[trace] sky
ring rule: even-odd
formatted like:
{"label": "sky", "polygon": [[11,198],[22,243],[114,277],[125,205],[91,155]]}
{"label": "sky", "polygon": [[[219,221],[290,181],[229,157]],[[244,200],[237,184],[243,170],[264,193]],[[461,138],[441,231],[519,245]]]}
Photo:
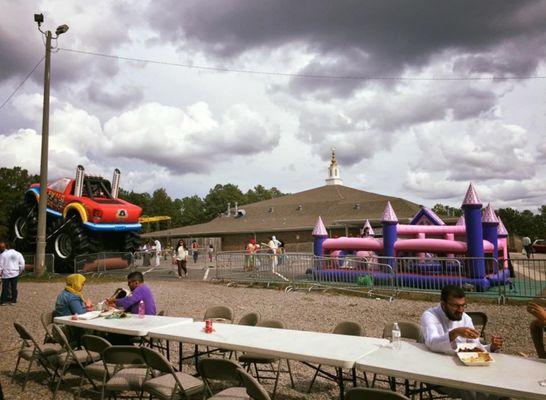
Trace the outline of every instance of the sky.
{"label": "sky", "polygon": [[[45,55],[44,40],[33,19],[34,13],[44,13],[43,31],[66,23],[71,29],[53,42],[57,49],[52,53],[49,157],[48,180],[73,175],[81,163],[89,174],[111,177],[114,167],[122,170],[122,188],[149,193],[164,187],[172,198],[204,194],[216,184],[234,183],[245,191],[259,184],[292,193],[324,185],[331,150],[334,146],[345,186],[403,198],[431,207],[438,202],[459,207],[470,182],[474,184],[483,203],[535,211],[546,199],[546,1],[400,0],[355,1],[345,0],[256,0],[54,1],[0,0],[4,20],[0,26],[0,105],[5,101]],[[20,166],[39,174],[44,70],[43,61],[0,110],[0,167]]]}

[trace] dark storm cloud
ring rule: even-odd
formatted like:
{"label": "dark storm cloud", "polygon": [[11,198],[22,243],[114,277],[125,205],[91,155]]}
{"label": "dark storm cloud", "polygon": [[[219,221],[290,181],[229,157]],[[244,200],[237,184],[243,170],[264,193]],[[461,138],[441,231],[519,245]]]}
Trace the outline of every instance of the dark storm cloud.
{"label": "dark storm cloud", "polygon": [[[33,13],[44,13],[45,19],[42,29],[54,31],[56,26],[64,23],[71,27],[68,32],[59,37],[58,41],[53,40],[52,44],[61,48],[70,48],[107,53],[130,40],[128,26],[130,22],[138,24],[138,11],[126,4],[111,4],[102,8],[100,13],[93,12],[102,5],[98,4],[83,7],[76,4],[48,3],[38,5],[30,1],[11,1],[9,7],[5,7],[2,25],[0,29],[0,84],[6,84],[5,88],[11,89],[26,75],[44,54],[44,40],[33,19]],[[79,54],[61,51],[52,53],[51,64],[52,93],[62,91],[62,97],[77,102],[77,98],[70,98],[74,84],[81,83],[91,76],[95,79],[111,78],[119,72],[117,62]],[[30,78],[41,87],[43,80],[43,63]],[[71,13],[66,11],[71,8]]]}
{"label": "dark storm cloud", "polygon": [[[226,1],[214,1],[152,2],[149,10],[154,29],[160,30],[163,39],[176,43],[181,40],[186,40],[215,56],[227,59],[236,57],[250,50],[265,50],[292,43],[305,44],[309,52],[319,55],[300,71],[303,73],[370,76],[398,76],[408,67],[421,67],[427,64],[432,56],[451,50],[467,56],[457,64],[461,73],[481,72],[519,75],[532,73],[546,52],[544,15],[546,15],[546,2],[526,1],[457,0],[443,1],[426,0],[404,1],[400,0],[354,1],[279,0],[261,1],[242,0]],[[294,80],[292,89],[312,92],[331,89],[333,96],[351,93],[362,81],[348,82],[340,80]]]}

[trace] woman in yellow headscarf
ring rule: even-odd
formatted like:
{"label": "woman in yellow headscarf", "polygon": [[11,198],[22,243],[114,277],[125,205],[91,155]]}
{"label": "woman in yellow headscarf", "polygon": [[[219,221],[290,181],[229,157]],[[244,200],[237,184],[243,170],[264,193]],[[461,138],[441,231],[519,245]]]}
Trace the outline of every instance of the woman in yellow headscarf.
{"label": "woman in yellow headscarf", "polygon": [[57,296],[55,307],[55,316],[65,316],[86,313],[91,303],[85,300],[82,293],[86,278],[80,274],[72,274],[66,277],[66,285],[63,291]]}

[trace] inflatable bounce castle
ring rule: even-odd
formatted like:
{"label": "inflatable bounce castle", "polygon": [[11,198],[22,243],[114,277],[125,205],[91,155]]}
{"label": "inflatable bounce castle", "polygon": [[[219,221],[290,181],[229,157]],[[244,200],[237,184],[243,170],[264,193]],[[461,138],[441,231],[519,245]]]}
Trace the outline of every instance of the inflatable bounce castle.
{"label": "inflatable bounce castle", "polygon": [[[510,275],[508,268],[507,231],[489,203],[482,212],[482,205],[474,187],[470,184],[462,205],[464,216],[461,216],[455,225],[446,225],[432,210],[422,207],[409,224],[400,224],[390,203],[386,205],[381,221],[383,232],[382,238],[375,238],[373,230],[367,219],[363,229],[363,237],[351,237],[329,238],[320,216],[313,232],[314,240],[314,254],[318,260],[337,260],[337,262],[317,262],[311,272],[315,279],[349,282],[357,282],[360,276],[371,276],[375,284],[379,285],[391,282],[394,276],[397,286],[440,289],[447,284],[463,285],[478,291],[486,291],[492,286],[507,283]],[[347,259],[355,260],[355,263],[344,263]],[[386,268],[377,268],[380,264]]]}

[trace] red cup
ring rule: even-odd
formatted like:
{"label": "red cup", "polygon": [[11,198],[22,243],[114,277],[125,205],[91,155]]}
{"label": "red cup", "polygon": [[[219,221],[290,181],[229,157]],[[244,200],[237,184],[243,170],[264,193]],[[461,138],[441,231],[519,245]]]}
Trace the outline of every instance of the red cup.
{"label": "red cup", "polygon": [[213,326],[212,321],[213,320],[209,319],[205,321],[205,333],[212,333],[213,331]]}

